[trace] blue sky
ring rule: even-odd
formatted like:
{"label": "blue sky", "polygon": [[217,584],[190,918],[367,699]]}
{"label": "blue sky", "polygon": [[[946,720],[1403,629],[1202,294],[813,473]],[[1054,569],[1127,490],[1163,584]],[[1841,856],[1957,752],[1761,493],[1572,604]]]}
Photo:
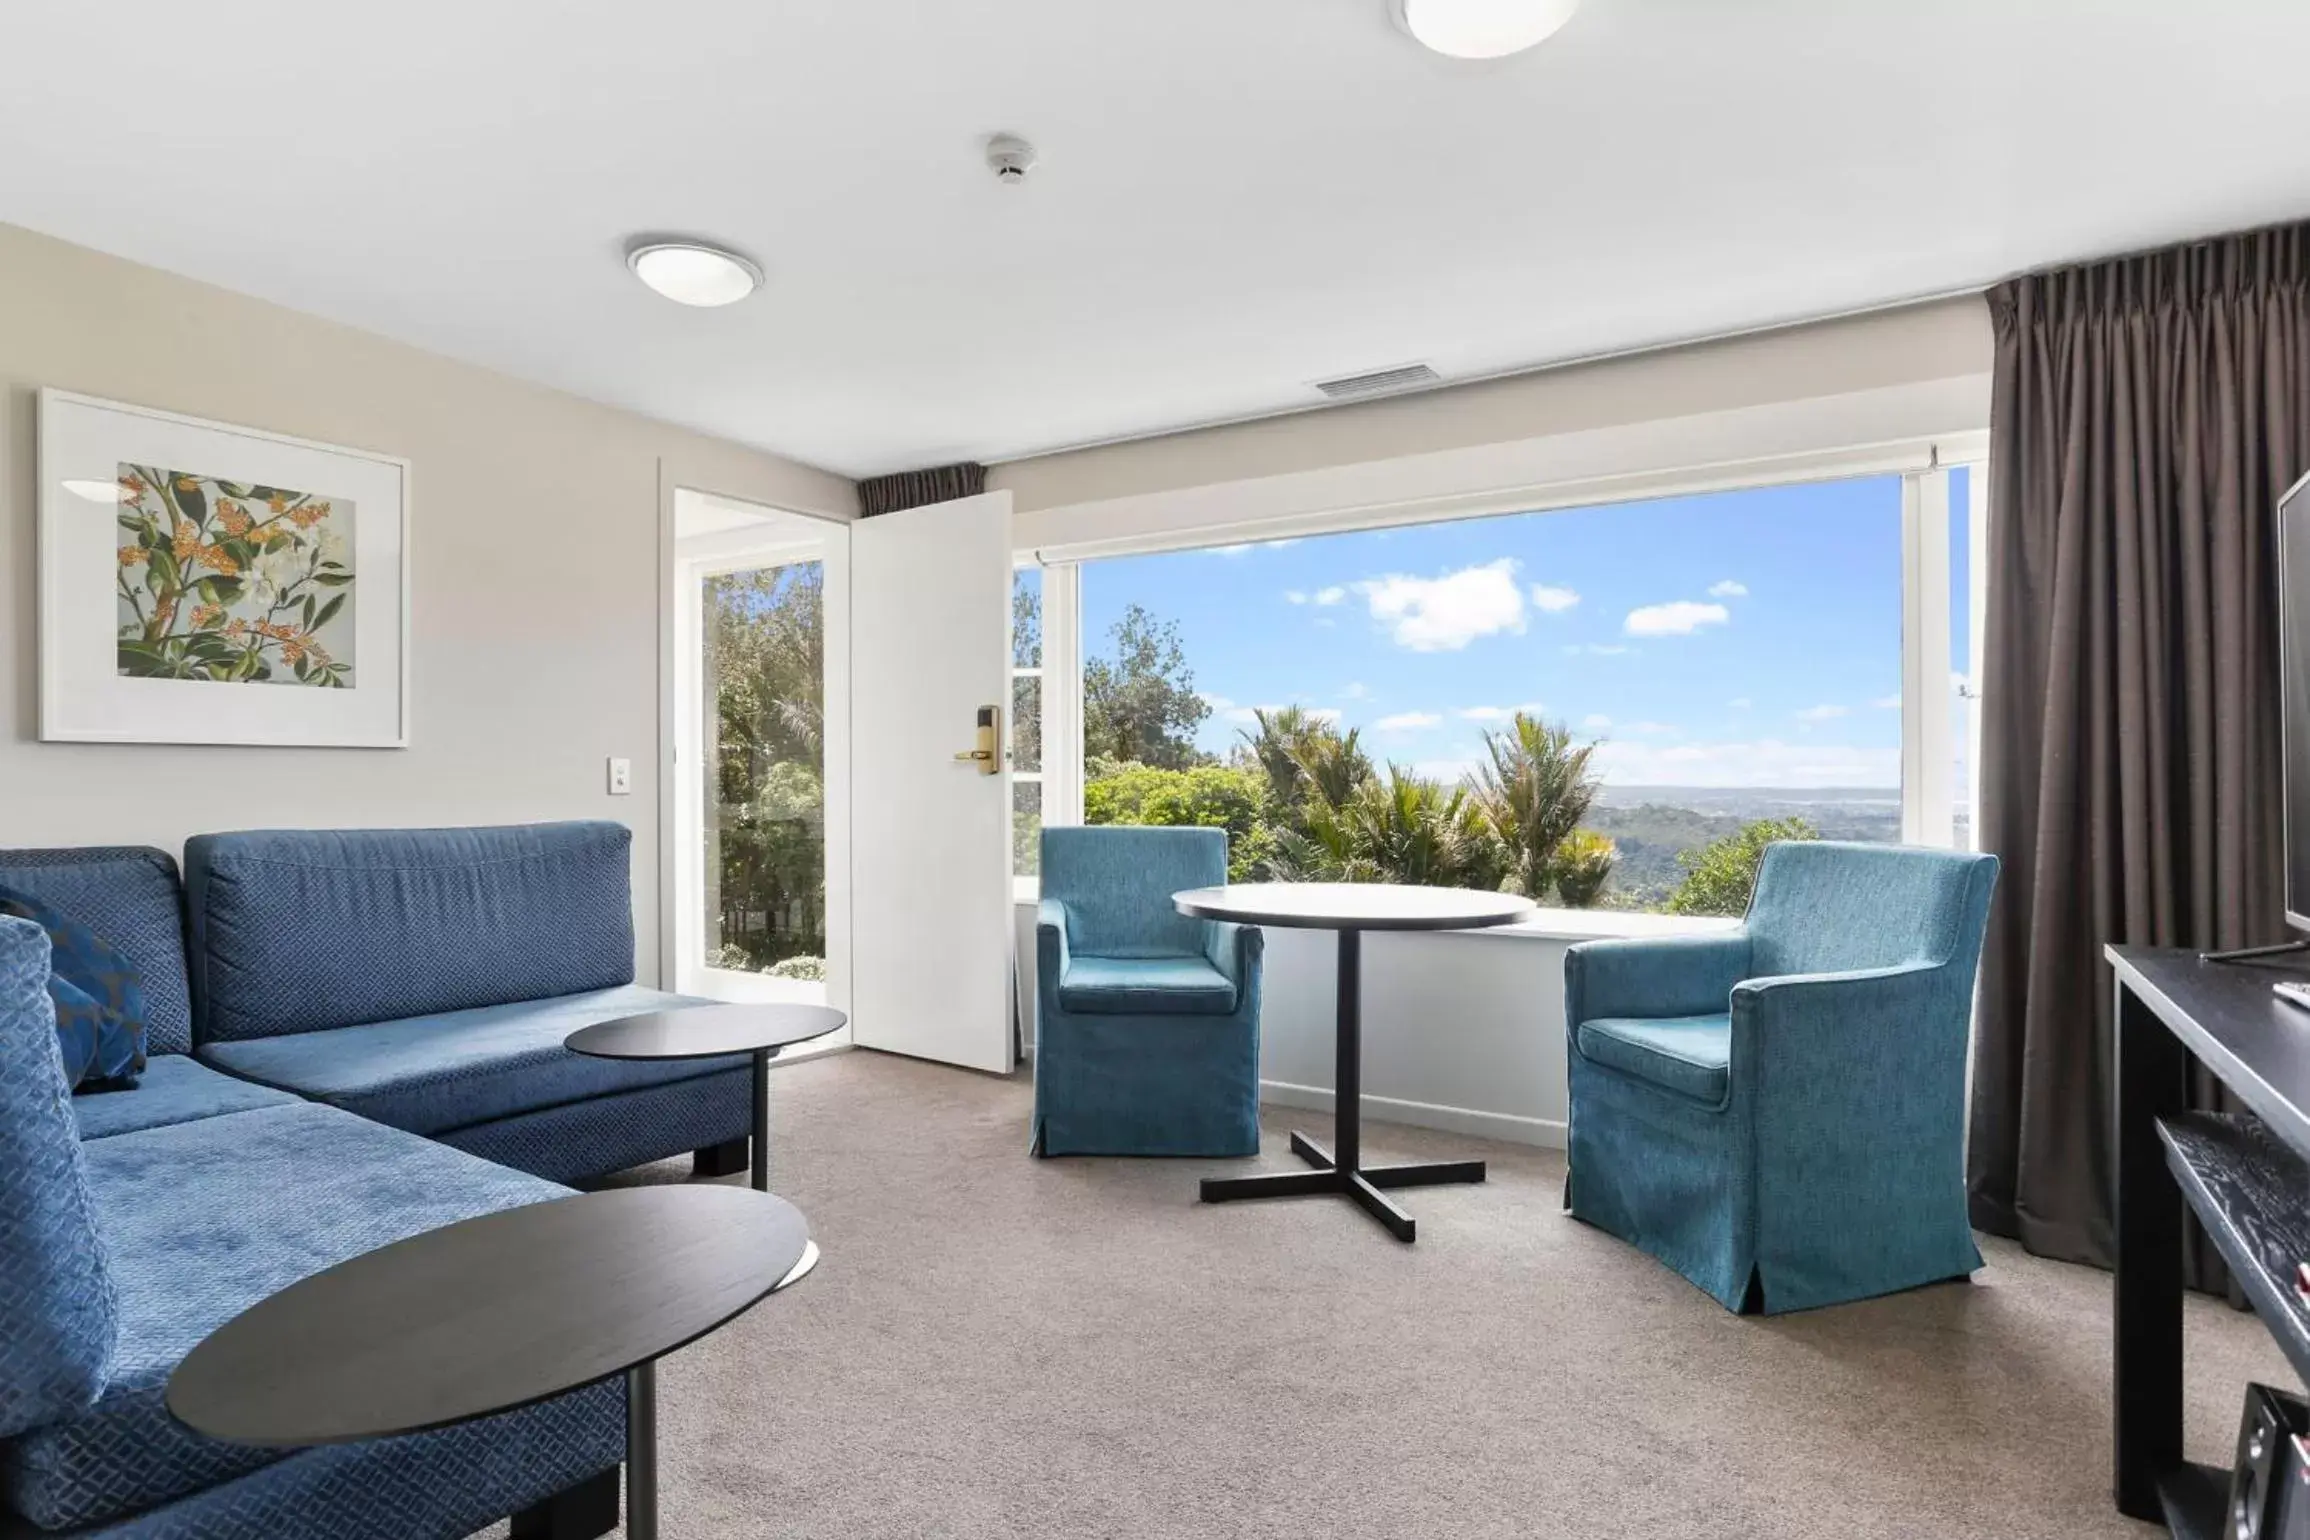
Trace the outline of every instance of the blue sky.
{"label": "blue sky", "polygon": [[[1256,707],[1292,703],[1339,713],[1377,757],[1454,775],[1480,755],[1482,733],[1522,706],[1604,741],[1598,759],[1609,782],[1633,785],[1898,786],[1900,735],[1900,478],[1885,476],[1086,563],[1082,580],[1085,650],[1102,653],[1112,624],[1133,601],[1179,624],[1197,688],[1214,706],[1200,742],[1224,753]],[[1960,511],[1953,590],[1965,594]],[[1961,596],[1952,639],[1961,657],[1965,638]]]}

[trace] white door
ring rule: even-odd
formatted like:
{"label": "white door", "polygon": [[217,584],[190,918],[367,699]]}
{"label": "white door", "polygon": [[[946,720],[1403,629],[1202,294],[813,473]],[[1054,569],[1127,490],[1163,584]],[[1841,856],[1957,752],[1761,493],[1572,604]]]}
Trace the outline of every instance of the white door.
{"label": "white door", "polygon": [[[852,526],[852,1019],[856,1044],[998,1073],[1013,1068],[1011,1005],[1012,911],[1008,702],[1012,571],[1009,493],[999,492],[862,519]],[[966,757],[978,746],[980,713],[995,712],[992,762]]]}

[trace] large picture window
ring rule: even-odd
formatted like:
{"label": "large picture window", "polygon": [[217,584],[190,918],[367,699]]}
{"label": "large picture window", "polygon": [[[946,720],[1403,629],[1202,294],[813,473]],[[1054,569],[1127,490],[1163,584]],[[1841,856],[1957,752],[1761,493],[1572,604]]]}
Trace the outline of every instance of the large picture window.
{"label": "large picture window", "polygon": [[[1082,818],[1086,821],[1225,826],[1235,878],[1390,880],[1518,889],[1549,905],[1710,914],[1739,912],[1764,845],[1780,837],[1960,842],[1967,832],[1968,480],[1936,469],[1087,560],[1046,574],[1044,593],[1064,570],[1078,585]],[[1051,664],[1063,649],[1038,632],[1038,660]]]}

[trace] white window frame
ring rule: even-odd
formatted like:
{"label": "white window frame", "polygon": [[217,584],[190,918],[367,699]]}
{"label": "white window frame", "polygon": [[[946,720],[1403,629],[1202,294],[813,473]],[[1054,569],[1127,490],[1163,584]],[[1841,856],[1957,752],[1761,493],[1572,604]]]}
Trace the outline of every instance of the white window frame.
{"label": "white window frame", "polygon": [[[1478,496],[1458,495],[1185,529],[1163,529],[1130,536],[1109,535],[1021,550],[1021,565],[1041,565],[1043,577],[1043,826],[1082,822],[1082,661],[1080,570],[1082,561],[1193,550],[1285,535],[1304,537],[1494,516],[1588,509],[1623,503],[1898,474],[1902,479],[1901,685],[1902,717],[1901,836],[1904,842],[1948,846],[1955,840],[1954,751],[1951,708],[1949,470],[1970,466],[1968,507],[1971,649],[1969,736],[1975,759],[1969,779],[1969,827],[1978,829],[1980,671],[1987,560],[1986,432],[1975,431],[1836,451],[1810,451],[1737,462],[1536,486]],[[1032,898],[1033,879],[1020,878],[1021,900]]]}

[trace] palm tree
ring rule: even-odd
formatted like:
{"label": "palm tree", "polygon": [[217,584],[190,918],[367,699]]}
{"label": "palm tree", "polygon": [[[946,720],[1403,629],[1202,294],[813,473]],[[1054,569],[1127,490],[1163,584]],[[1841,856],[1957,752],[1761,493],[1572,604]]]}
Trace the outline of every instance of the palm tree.
{"label": "palm tree", "polygon": [[1540,898],[1559,877],[1559,851],[1586,817],[1600,784],[1588,769],[1596,744],[1574,745],[1568,728],[1518,712],[1509,730],[1485,734],[1487,761],[1476,770],[1476,797],[1507,850],[1507,887],[1534,899]]}
{"label": "palm tree", "polygon": [[1576,830],[1559,848],[1555,864],[1555,880],[1558,897],[1569,908],[1591,908],[1597,901],[1617,859],[1616,845],[1610,838],[1591,830]]}

